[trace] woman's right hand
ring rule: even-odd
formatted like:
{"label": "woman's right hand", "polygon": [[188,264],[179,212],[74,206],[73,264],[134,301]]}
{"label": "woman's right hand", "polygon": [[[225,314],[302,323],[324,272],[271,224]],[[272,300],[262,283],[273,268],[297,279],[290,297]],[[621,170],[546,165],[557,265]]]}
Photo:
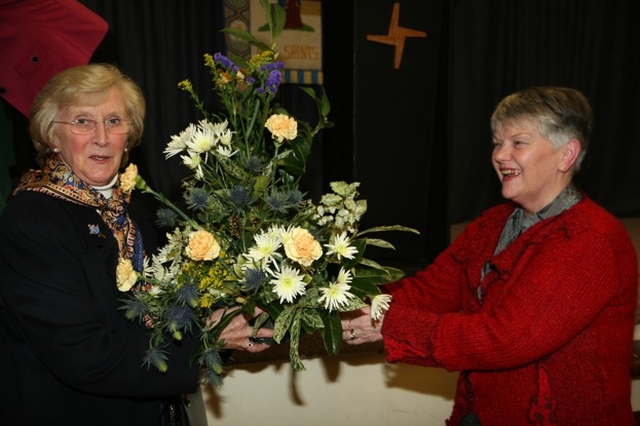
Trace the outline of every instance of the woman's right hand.
{"label": "woman's right hand", "polygon": [[[220,340],[224,339],[226,349],[242,350],[250,352],[260,352],[271,347],[267,344],[254,342],[251,338],[273,338],[273,330],[266,328],[260,328],[254,337],[253,332],[253,326],[248,322],[253,318],[241,313],[236,315],[223,330],[219,338]],[[207,322],[209,326],[213,326],[221,321],[224,316],[240,308],[233,308],[231,309],[218,309],[208,318]],[[254,317],[264,312],[260,308],[256,308],[254,312]]]}

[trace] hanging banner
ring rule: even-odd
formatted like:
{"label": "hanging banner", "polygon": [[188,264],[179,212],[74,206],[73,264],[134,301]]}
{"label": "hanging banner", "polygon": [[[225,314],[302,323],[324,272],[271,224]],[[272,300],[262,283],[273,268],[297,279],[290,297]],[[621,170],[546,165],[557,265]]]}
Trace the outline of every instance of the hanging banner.
{"label": "hanging banner", "polygon": [[[276,41],[276,49],[279,54],[278,59],[285,63],[285,72],[284,79],[285,83],[306,84],[323,84],[322,65],[322,34],[321,1],[307,0],[278,0],[278,4],[285,8],[287,17],[285,28]],[[225,27],[235,27],[249,31],[257,38],[269,46],[271,42],[267,22],[259,0],[225,0]],[[227,51],[247,59],[252,55],[256,53],[247,42],[226,34]]]}

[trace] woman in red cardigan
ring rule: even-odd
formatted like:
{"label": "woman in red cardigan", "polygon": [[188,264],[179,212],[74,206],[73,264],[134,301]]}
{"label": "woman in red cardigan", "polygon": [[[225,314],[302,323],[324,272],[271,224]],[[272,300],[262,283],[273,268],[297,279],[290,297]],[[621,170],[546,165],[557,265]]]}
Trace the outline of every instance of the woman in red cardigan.
{"label": "woman in red cardigan", "polygon": [[629,236],[618,220],[575,188],[571,178],[578,171],[587,149],[592,128],[592,112],[586,98],[576,90],[557,87],[535,87],[512,94],[500,102],[491,118],[493,145],[492,162],[502,186],[502,194],[509,202],[489,209],[467,226],[460,236],[426,269],[386,287],[392,297],[387,313],[373,321],[368,307],[343,320],[344,340],[352,345],[383,340],[388,361],[443,368],[460,372],[453,410],[447,426],[545,425],[622,426],[635,424],[630,403],[630,364],[638,279],[637,258]]}

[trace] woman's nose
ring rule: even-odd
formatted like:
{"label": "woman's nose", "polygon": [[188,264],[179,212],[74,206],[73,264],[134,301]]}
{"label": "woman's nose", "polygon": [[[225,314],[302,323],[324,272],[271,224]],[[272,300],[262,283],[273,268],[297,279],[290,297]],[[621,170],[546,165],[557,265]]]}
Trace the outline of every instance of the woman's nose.
{"label": "woman's nose", "polygon": [[509,144],[496,144],[494,146],[492,155],[493,159],[497,161],[508,158],[510,154],[511,151],[508,145]]}
{"label": "woman's nose", "polygon": [[94,140],[93,141],[96,145],[101,146],[106,146],[109,140],[107,139],[109,138],[108,133],[105,122],[98,122],[94,130],[93,135]]}

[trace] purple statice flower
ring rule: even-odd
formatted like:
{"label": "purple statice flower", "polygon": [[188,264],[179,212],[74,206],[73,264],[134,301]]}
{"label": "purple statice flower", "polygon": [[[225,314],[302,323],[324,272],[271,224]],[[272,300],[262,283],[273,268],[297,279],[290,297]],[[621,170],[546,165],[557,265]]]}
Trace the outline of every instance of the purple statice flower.
{"label": "purple statice flower", "polygon": [[273,69],[269,74],[265,82],[265,89],[272,94],[275,94],[277,91],[281,81],[281,71]]}
{"label": "purple statice flower", "polygon": [[259,72],[276,70],[280,70],[284,68],[284,62],[272,62],[262,65],[258,70]]}
{"label": "purple statice flower", "polygon": [[232,70],[236,72],[239,71],[239,67],[233,63],[230,59],[218,52],[214,54],[214,62],[229,70]]}

